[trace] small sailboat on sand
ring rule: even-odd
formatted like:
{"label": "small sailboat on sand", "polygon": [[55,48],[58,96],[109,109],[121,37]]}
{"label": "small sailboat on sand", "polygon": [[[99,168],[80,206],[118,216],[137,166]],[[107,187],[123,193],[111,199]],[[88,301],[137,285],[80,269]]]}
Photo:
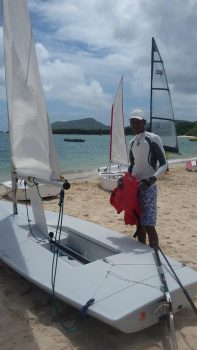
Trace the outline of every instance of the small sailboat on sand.
{"label": "small sailboat on sand", "polygon": [[123,77],[122,77],[119,84],[116,96],[112,105],[111,114],[110,142],[109,157],[109,162],[108,166],[99,168],[98,173],[100,182],[100,186],[104,189],[109,191],[113,191],[113,190],[117,185],[118,178],[123,175],[127,171],[128,167],[128,158],[126,142],[125,137],[124,123],[123,102]]}
{"label": "small sailboat on sand", "polygon": [[[84,315],[88,314],[126,333],[137,332],[158,322],[165,316],[169,317],[172,324],[173,314],[189,303],[183,292],[174,274],[169,268],[163,256],[160,257],[165,276],[165,280],[168,285],[168,294],[163,288],[159,273],[161,269],[156,262],[156,254],[153,249],[115,231],[93,223],[68,216],[64,214],[64,190],[69,189],[69,183],[61,180],[61,170],[58,163],[47,113],[37,63],[33,38],[27,7],[26,0],[3,0],[6,80],[11,152],[13,194],[16,188],[16,178],[24,179],[30,186],[30,194],[31,206],[26,206],[18,203],[15,195],[12,202],[0,199],[0,257],[2,261],[26,278],[54,296],[78,309]],[[197,272],[171,258],[167,258],[190,297],[194,298],[197,293]],[[60,189],[59,200],[59,213],[44,210],[37,188],[40,182],[55,185]],[[166,295],[170,296],[167,301]]]}

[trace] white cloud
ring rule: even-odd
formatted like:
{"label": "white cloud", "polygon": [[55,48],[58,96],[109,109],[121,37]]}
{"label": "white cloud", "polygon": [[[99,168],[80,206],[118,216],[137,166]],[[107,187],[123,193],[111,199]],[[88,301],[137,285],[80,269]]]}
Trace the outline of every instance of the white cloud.
{"label": "white cloud", "polygon": [[87,83],[82,67],[74,63],[66,62],[62,61],[59,59],[54,60],[50,59],[50,55],[46,48],[42,44],[38,44],[36,47],[38,59],[43,85],[45,91],[46,97],[52,100],[59,100],[63,101],[70,106],[83,107],[87,108],[87,105],[90,109],[101,108],[107,108],[110,100],[107,94],[105,94],[101,85],[99,82],[93,79]]}
{"label": "white cloud", "polygon": [[[185,108],[189,111],[188,115],[192,120],[197,120],[195,104],[197,108],[197,73],[196,66],[197,48],[195,44],[197,37],[196,25],[197,21],[197,0],[165,0],[150,1],[146,0],[56,0],[51,1],[29,0],[34,36],[37,42],[36,47],[41,75],[45,93],[48,101],[55,102],[58,106],[58,101],[71,111],[76,115],[76,109],[88,112],[98,118],[109,118],[109,112],[121,75],[124,74],[125,111],[139,104],[148,110],[149,106],[150,85],[151,37],[155,37],[162,57],[164,61],[169,83],[171,87],[172,99],[176,115],[178,119],[185,117]],[[2,32],[0,28],[0,49],[2,48]],[[2,56],[0,51],[0,66],[2,61]]]}
{"label": "white cloud", "polygon": [[35,45],[36,49],[36,51],[39,65],[40,64],[45,63],[45,61],[46,61],[50,59],[49,51],[47,50],[42,43],[37,42]]}

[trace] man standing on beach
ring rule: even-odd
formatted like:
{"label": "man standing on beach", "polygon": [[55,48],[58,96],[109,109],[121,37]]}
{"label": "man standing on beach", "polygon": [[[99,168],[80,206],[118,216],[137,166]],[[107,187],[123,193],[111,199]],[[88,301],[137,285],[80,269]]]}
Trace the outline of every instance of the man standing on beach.
{"label": "man standing on beach", "polygon": [[146,245],[146,232],[148,235],[150,247],[153,247],[154,243],[158,243],[158,235],[156,229],[155,230],[157,215],[157,188],[156,181],[159,176],[167,170],[167,166],[164,149],[160,138],[158,135],[145,131],[146,120],[145,120],[143,111],[139,109],[135,109],[131,113],[129,118],[131,127],[136,136],[129,142],[129,155],[130,163],[128,171],[140,181],[139,194],[139,201],[142,211],[140,218],[140,223],[137,228],[137,232],[138,240]]}

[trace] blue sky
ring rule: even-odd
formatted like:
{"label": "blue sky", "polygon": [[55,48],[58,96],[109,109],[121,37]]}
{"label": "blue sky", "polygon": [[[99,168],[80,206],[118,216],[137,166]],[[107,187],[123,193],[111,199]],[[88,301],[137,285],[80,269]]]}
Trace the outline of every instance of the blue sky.
{"label": "blue sky", "polygon": [[[197,70],[196,66],[197,58],[197,0],[160,0],[154,1],[142,0],[29,0],[28,2],[40,72],[48,110],[51,122],[58,120],[69,120],[87,117],[93,117],[106,124],[110,125],[110,110],[121,76],[124,75],[124,104],[125,124],[127,125],[128,114],[131,109],[139,107],[144,109],[149,120],[150,78],[151,46],[151,38],[154,37],[156,41],[165,65],[176,119],[197,121]],[[2,19],[1,17],[0,38],[0,129],[7,129],[6,118],[6,107],[4,81],[3,45]]]}

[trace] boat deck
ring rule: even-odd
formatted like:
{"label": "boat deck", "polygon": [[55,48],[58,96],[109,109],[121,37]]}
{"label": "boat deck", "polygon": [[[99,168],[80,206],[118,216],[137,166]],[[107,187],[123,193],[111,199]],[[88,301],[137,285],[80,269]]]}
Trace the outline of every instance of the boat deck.
{"label": "boat deck", "polygon": [[[94,299],[93,304],[87,309],[89,314],[126,333],[139,331],[157,322],[161,314],[161,310],[156,313],[154,312],[163,301],[163,294],[155,260],[154,251],[147,246],[141,244],[136,241],[117,232],[89,222],[65,215],[63,219],[63,225],[60,243],[83,257],[87,262],[82,261],[64,252],[59,253],[55,286],[56,296],[80,310],[90,299]],[[29,231],[26,215],[26,209],[24,205],[18,205],[18,215],[14,216],[12,212],[12,203],[7,201],[0,201],[0,256],[3,261],[25,277],[50,293],[52,293],[51,276],[54,246],[50,244],[49,240],[38,231],[30,211],[31,224],[35,239]],[[193,298],[197,293],[197,272],[170,258],[170,262],[184,285]],[[165,265],[166,277],[172,297],[174,312],[186,304],[187,302],[175,279]],[[56,225],[58,220],[58,214],[50,211],[45,211],[49,232],[55,232]]]}

